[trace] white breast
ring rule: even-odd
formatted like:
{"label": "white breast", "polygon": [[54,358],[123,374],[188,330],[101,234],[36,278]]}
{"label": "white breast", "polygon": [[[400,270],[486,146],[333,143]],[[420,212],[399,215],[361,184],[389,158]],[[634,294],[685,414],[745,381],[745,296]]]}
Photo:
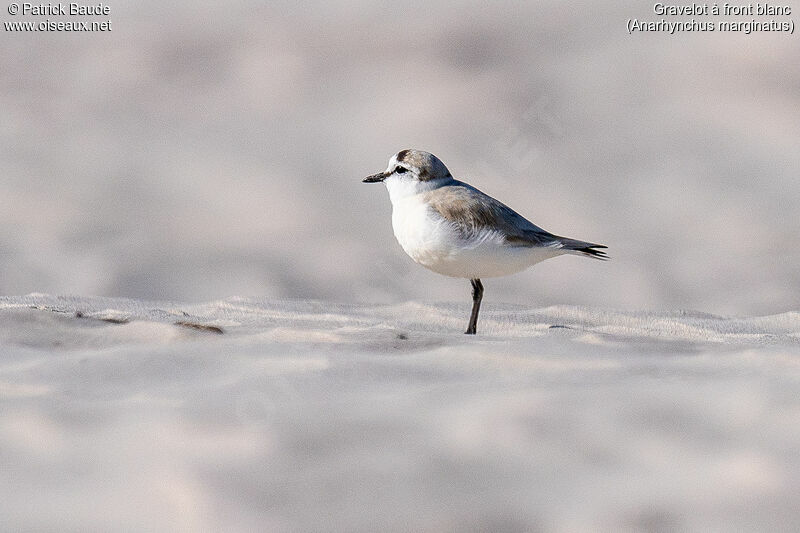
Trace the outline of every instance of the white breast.
{"label": "white breast", "polygon": [[414,261],[430,268],[437,264],[447,260],[448,256],[453,254],[457,239],[454,229],[441,217],[434,217],[429,208],[421,199],[421,195],[413,195],[398,199],[393,202],[392,223],[395,236],[403,249]]}

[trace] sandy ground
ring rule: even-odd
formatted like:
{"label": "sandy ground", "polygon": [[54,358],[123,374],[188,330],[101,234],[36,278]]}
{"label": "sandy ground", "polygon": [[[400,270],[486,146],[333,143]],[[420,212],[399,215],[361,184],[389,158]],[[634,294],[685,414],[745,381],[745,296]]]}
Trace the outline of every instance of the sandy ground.
{"label": "sandy ground", "polygon": [[800,313],[751,318],[729,318],[689,312],[663,313],[626,312],[580,307],[529,308],[485,304],[477,338],[463,335],[469,305],[408,303],[391,306],[343,305],[312,301],[233,298],[199,304],[35,295],[0,298],[0,511],[3,530],[52,531],[211,531],[790,531],[800,526]]}

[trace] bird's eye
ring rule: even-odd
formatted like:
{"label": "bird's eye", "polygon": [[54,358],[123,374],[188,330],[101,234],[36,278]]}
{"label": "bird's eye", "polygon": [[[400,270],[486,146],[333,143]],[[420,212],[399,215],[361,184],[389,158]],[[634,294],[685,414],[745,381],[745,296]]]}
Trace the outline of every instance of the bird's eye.
{"label": "bird's eye", "polygon": [[396,173],[401,174],[405,173],[408,169],[404,167],[397,167],[395,170]]}

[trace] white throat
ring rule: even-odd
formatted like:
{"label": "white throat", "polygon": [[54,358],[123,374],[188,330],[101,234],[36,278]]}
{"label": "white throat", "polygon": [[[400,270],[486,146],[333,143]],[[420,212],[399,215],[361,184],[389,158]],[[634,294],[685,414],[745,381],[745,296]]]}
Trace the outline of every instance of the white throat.
{"label": "white throat", "polygon": [[453,177],[439,178],[427,181],[421,181],[396,175],[392,175],[384,181],[388,190],[392,204],[396,204],[399,200],[447,185],[454,181]]}

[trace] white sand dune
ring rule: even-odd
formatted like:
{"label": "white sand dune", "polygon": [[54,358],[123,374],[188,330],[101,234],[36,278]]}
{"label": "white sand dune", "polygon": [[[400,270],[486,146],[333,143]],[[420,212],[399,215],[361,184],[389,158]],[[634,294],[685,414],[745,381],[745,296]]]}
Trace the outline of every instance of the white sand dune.
{"label": "white sand dune", "polygon": [[784,531],[800,530],[800,312],[753,318],[729,318],[689,312],[629,312],[577,307],[528,308],[485,304],[477,338],[463,335],[469,303],[379,306],[234,298],[202,304],[37,295],[0,298],[0,508],[3,530],[70,531],[102,530],[349,531]]}

